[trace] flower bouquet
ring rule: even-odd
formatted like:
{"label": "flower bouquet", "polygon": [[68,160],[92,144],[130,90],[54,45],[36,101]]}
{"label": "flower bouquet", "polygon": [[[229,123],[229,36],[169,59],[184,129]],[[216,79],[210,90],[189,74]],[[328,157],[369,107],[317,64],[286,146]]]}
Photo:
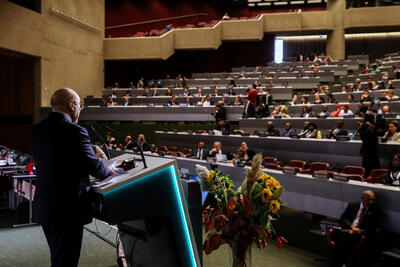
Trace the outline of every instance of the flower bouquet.
{"label": "flower bouquet", "polygon": [[267,240],[272,239],[275,235],[278,248],[282,250],[282,242],[287,242],[286,239],[276,233],[273,227],[272,223],[274,216],[278,216],[278,212],[282,203],[280,199],[283,192],[283,188],[277,180],[271,176],[261,171],[262,155],[258,154],[252,159],[252,168],[247,171],[246,177],[241,186],[236,191],[233,189],[234,185],[228,175],[223,176],[218,172],[210,170],[203,166],[196,165],[196,169],[204,191],[208,191],[214,196],[217,204],[214,208],[209,206],[203,210],[202,220],[207,236],[202,249],[207,255],[218,248],[225,243],[230,246],[233,259],[232,266],[248,266],[246,263],[246,255],[248,248],[254,244],[260,249],[267,247]]}

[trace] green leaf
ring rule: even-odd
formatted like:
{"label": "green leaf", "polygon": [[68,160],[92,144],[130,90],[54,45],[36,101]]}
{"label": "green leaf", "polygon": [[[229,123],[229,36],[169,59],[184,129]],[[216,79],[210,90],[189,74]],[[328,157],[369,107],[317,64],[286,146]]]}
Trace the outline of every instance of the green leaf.
{"label": "green leaf", "polygon": [[279,199],[281,196],[284,190],[283,187],[278,188],[275,192],[274,191],[272,198],[270,199]]}

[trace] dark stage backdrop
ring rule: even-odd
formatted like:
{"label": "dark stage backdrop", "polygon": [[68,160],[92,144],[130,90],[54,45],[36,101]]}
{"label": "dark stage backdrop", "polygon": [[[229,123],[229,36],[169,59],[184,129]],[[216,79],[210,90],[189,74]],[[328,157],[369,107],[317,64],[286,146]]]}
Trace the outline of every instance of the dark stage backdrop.
{"label": "dark stage backdrop", "polygon": [[127,24],[144,22],[145,21],[156,20],[201,13],[207,14],[194,17],[185,18],[141,24],[132,26],[114,29],[106,29],[105,35],[115,37],[130,36],[135,33],[141,31],[145,32],[154,29],[164,29],[167,24],[171,23],[175,26],[182,26],[188,24],[196,24],[202,21],[207,22],[215,19],[217,20],[221,19],[224,13],[228,12],[231,17],[250,17],[255,16],[261,13],[274,12],[287,12],[289,9],[300,8],[304,11],[312,11],[326,9],[326,4],[314,5],[312,7],[298,6],[292,6],[284,8],[279,7],[253,8],[248,8],[246,2],[248,1],[218,0],[176,0],[172,1],[168,0],[106,0],[105,15],[105,27]]}
{"label": "dark stage backdrop", "polygon": [[261,41],[243,42],[225,42],[216,50],[176,51],[168,60],[152,61],[105,61],[105,86],[109,86],[118,81],[122,87],[128,86],[130,81],[136,82],[142,76],[146,79],[165,78],[168,73],[173,79],[179,74],[190,77],[191,73],[204,72],[216,72],[231,71],[232,67],[265,65],[269,62],[273,61],[274,35],[265,35]]}

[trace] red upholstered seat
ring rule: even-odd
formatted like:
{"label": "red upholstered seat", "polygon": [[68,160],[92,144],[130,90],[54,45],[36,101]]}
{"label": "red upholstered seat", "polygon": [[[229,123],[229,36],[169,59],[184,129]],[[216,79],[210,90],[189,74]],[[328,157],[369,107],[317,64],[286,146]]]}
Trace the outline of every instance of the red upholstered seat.
{"label": "red upholstered seat", "polygon": [[358,166],[345,166],[342,171],[341,173],[343,174],[347,174],[349,179],[351,180],[364,181],[365,168]]}
{"label": "red upholstered seat", "polygon": [[178,151],[177,147],[173,146],[169,146],[168,149],[168,151]]}
{"label": "red upholstered seat", "polygon": [[365,182],[374,183],[380,183],[385,184],[386,182],[386,175],[388,171],[387,169],[375,169],[371,171],[370,175],[366,178],[364,180]]}
{"label": "red upholstered seat", "polygon": [[159,146],[157,150],[160,151],[167,151],[167,147],[165,146]]}
{"label": "red upholstered seat", "polygon": [[181,151],[182,154],[186,156],[187,155],[191,155],[192,151],[192,149],[190,148],[182,148]]}
{"label": "red upholstered seat", "polygon": [[328,171],[329,169],[329,163],[319,162],[313,162],[308,169],[306,169],[300,170],[300,173],[305,174],[313,174],[314,171]]}
{"label": "red upholstered seat", "polygon": [[264,157],[263,159],[264,163],[270,163],[275,164],[277,162],[277,158],[273,157]]}
{"label": "red upholstered seat", "polygon": [[289,161],[289,162],[287,166],[291,167],[296,168],[298,172],[299,172],[304,169],[305,165],[306,167],[306,162],[301,160],[293,160]]}
{"label": "red upholstered seat", "polygon": [[272,163],[265,163],[264,166],[265,168],[278,170],[282,170],[282,167],[280,165]]}

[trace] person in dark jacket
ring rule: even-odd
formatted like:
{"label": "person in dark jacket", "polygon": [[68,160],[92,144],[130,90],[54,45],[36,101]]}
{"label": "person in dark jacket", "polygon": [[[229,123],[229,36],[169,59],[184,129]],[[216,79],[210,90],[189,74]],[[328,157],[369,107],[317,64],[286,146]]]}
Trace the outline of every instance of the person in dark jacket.
{"label": "person in dark jacket", "polygon": [[256,112],[255,107],[251,101],[250,101],[248,97],[246,97],[245,100],[243,114],[243,118],[245,118],[256,117]]}
{"label": "person in dark jacket", "polygon": [[375,196],[373,192],[369,190],[363,192],[361,202],[349,203],[347,207],[341,216],[340,221],[340,227],[331,230],[332,234],[328,236],[328,243],[334,247],[333,254],[333,262],[332,266],[341,266],[344,264],[348,264],[351,251],[355,248],[359,250],[358,256],[353,259],[354,266],[368,266],[367,262],[375,255],[375,251],[376,245],[373,243],[380,225],[380,217],[379,212],[375,205]]}
{"label": "person in dark jacket", "polygon": [[380,169],[380,163],[378,149],[378,138],[376,129],[374,121],[375,121],[375,116],[371,113],[366,114],[363,122],[360,122],[360,125],[358,131],[362,141],[362,145],[361,147],[360,154],[362,157],[362,166],[366,169],[365,176],[367,177],[373,169]]}
{"label": "person in dark jacket", "polygon": [[54,93],[51,99],[52,110],[47,118],[33,127],[31,133],[30,146],[37,172],[37,181],[33,207],[33,219],[42,226],[45,235],[50,249],[52,266],[77,266],[80,254],[83,231],[83,225],[92,222],[93,212],[88,190],[90,186],[89,175],[102,179],[114,174],[113,168],[106,166],[96,157],[86,129],[77,124],[81,108],[80,99],[77,93],[71,89],[61,88]]}

